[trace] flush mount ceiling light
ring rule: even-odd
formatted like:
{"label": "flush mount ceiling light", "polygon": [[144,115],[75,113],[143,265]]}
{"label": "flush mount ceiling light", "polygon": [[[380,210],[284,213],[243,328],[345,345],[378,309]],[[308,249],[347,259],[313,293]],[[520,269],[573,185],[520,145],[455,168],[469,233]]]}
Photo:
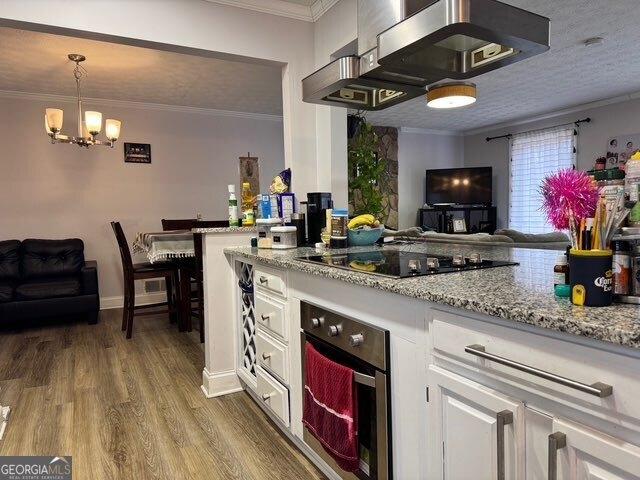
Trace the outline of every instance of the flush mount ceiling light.
{"label": "flush mount ceiling light", "polygon": [[107,141],[99,140],[96,138],[102,128],[102,113],[95,111],[85,111],[83,120],[82,104],[80,84],[81,78],[87,74],[86,70],[80,64],[87,59],[84,55],[76,54],[69,54],[68,59],[76,63],[73,73],[76,82],[77,94],[77,110],[78,136],[76,137],[65,135],[61,133],[63,122],[63,109],[47,108],[45,114],[45,129],[47,134],[51,139],[51,143],[65,143],[76,144],[82,147],[87,147],[95,145],[107,146],[113,148],[115,141],[119,138],[121,123],[119,120],[111,119],[107,119],[105,123],[105,134]]}
{"label": "flush mount ceiling light", "polygon": [[475,84],[471,83],[456,82],[452,83],[441,84],[430,87],[427,93],[427,106],[431,108],[444,109],[456,108],[472,104],[476,102],[476,88]]}

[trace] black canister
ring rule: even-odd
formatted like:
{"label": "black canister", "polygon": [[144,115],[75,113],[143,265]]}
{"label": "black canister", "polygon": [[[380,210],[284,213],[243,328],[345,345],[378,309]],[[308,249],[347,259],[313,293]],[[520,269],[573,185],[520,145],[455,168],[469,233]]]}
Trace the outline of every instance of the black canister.
{"label": "black canister", "polygon": [[304,213],[292,213],[291,220],[288,225],[296,226],[297,230],[297,246],[300,247],[305,245],[306,243],[305,221],[305,217]]}
{"label": "black canister", "polygon": [[611,305],[612,299],[613,274],[612,269],[612,250],[578,250],[572,249],[569,257],[571,289],[571,299],[573,304],[583,306],[598,307]]}

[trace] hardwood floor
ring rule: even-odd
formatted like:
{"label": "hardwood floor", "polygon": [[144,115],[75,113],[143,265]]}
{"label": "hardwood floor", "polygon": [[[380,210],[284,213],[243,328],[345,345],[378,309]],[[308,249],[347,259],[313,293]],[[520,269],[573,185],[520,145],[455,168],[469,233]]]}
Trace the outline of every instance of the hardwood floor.
{"label": "hardwood floor", "polygon": [[11,406],[12,412],[4,438],[0,443],[0,455],[73,455],[74,480],[125,479],[321,479],[325,478],[276,428],[245,392],[216,399],[206,399],[200,389],[204,353],[197,337],[178,332],[165,316],[139,317],[136,321],[133,339],[127,340],[120,330],[121,310],[102,311],[98,325],[77,323],[0,333],[0,404]]}

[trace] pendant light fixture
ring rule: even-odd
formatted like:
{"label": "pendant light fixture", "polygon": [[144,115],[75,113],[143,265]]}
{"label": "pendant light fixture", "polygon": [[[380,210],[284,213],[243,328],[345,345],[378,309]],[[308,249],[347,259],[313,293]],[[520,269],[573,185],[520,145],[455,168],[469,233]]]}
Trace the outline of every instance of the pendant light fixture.
{"label": "pendant light fixture", "polygon": [[102,131],[102,113],[95,111],[85,111],[83,117],[80,82],[82,77],[87,74],[86,70],[82,67],[81,62],[86,61],[86,56],[79,54],[69,54],[68,59],[76,63],[73,73],[76,82],[77,96],[77,110],[78,136],[74,137],[62,134],[61,132],[63,124],[64,113],[62,109],[51,108],[47,108],[45,114],[45,131],[50,138],[52,143],[69,143],[78,145],[82,147],[87,147],[97,145],[107,146],[113,148],[115,141],[120,137],[121,121],[113,119],[107,119],[105,123],[105,131],[106,141],[96,139],[97,135]]}
{"label": "pendant light fixture", "polygon": [[427,94],[427,106],[431,108],[442,109],[450,109],[470,105],[476,102],[476,85],[472,83],[454,82],[435,85],[429,88]]}

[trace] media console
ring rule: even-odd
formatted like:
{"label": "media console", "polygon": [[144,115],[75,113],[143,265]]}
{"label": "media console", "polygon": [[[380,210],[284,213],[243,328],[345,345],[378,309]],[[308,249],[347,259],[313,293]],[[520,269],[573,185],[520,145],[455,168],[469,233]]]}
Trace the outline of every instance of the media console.
{"label": "media console", "polygon": [[[427,229],[431,229],[441,233],[476,233],[483,232],[492,234],[496,228],[496,206],[472,205],[435,205],[420,208],[418,214],[418,226]],[[454,231],[453,224],[453,220],[464,219],[466,227],[466,232],[460,232]]]}

